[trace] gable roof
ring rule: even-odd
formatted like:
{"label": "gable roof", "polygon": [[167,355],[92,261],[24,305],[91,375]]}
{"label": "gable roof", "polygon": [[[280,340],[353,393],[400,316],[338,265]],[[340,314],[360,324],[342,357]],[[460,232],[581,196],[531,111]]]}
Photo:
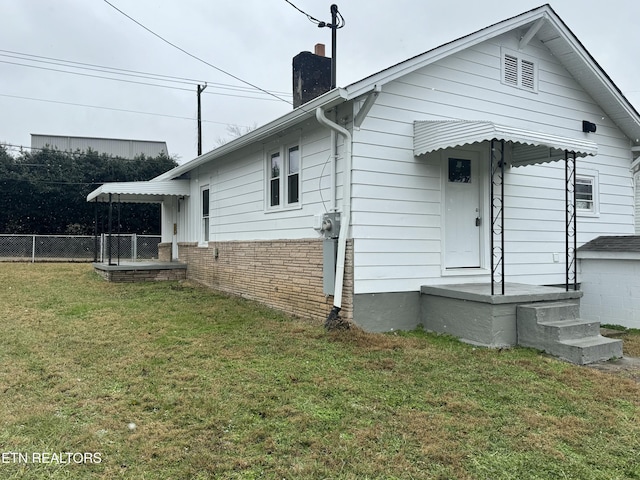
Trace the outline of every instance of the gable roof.
{"label": "gable roof", "polygon": [[549,5],[545,4],[539,7],[502,21],[413,57],[351,84],[344,88],[335,89],[299,107],[270,123],[169,171],[153,180],[164,180],[176,178],[199,166],[303,121],[312,117],[317,107],[327,109],[344,102],[355,99],[396,79],[439,60],[485,41],[516,29],[526,30],[525,39],[535,37],[543,43],[571,74],[587,93],[597,102],[607,115],[635,145],[640,145],[640,115],[574,34]]}

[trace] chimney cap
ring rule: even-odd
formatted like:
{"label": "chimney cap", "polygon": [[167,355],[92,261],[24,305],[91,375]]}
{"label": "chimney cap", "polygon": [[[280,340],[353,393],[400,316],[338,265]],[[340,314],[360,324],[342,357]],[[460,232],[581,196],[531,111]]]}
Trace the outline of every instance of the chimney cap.
{"label": "chimney cap", "polygon": [[317,43],[315,46],[314,51],[315,55],[321,56],[324,57],[325,55],[325,45],[322,43]]}

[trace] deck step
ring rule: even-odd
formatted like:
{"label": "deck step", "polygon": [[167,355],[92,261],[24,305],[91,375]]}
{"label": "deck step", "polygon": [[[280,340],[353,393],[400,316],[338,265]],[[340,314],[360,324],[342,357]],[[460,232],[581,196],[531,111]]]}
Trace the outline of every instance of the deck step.
{"label": "deck step", "polygon": [[518,345],[536,348],[574,363],[582,365],[608,359],[622,357],[622,341],[600,336],[600,322],[586,321],[579,318],[579,302],[540,302],[539,303],[518,305],[517,310],[517,323]]}

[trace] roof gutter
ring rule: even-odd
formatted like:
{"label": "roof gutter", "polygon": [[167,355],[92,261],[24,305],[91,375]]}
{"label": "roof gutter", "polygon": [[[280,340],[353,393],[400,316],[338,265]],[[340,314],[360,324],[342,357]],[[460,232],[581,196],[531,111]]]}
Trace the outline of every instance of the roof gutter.
{"label": "roof gutter", "polygon": [[350,225],[351,207],[351,182],[352,160],[352,137],[350,132],[346,129],[328,119],[325,115],[324,111],[321,107],[317,107],[315,111],[317,122],[344,137],[344,151],[343,186],[342,207],[338,245],[335,286],[334,291],[334,303],[333,308],[328,317],[325,325],[328,326],[332,320],[337,319],[342,306],[342,297],[344,281],[346,250],[347,239]]}

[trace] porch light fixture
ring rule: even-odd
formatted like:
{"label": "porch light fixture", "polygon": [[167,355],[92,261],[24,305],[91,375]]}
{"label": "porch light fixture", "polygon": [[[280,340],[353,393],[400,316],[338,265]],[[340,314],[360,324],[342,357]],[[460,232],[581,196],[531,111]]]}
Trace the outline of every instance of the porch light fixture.
{"label": "porch light fixture", "polygon": [[586,133],[595,133],[597,128],[595,123],[590,122],[586,120],[583,120],[582,125],[582,131]]}

